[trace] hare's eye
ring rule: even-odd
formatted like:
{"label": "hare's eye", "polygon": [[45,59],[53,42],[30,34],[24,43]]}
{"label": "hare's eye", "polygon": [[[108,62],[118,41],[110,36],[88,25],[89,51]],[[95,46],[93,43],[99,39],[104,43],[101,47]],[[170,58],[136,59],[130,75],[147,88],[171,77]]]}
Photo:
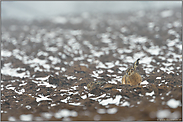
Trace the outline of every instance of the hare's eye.
{"label": "hare's eye", "polygon": [[135,69],[131,69],[131,72],[135,71],[133,70]]}

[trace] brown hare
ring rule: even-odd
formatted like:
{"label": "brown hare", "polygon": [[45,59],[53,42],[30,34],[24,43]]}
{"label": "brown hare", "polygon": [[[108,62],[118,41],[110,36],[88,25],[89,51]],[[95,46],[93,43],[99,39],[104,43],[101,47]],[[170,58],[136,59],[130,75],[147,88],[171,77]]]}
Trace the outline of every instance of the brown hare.
{"label": "brown hare", "polygon": [[142,79],[140,75],[136,69],[137,65],[138,67],[139,61],[141,59],[137,59],[134,63],[133,66],[132,66],[126,70],[126,74],[123,76],[122,80],[122,84],[137,85],[141,83],[142,81]]}

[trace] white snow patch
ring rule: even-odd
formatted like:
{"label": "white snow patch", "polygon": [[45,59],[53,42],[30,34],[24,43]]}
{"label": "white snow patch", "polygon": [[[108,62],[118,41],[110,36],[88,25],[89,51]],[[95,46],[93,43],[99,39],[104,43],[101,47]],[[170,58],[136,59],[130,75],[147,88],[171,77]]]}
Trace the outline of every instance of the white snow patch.
{"label": "white snow patch", "polygon": [[141,82],[140,85],[145,85],[149,84],[149,81],[148,83],[146,79],[145,81]]}
{"label": "white snow patch", "polygon": [[160,81],[163,82],[165,82],[165,80]]}
{"label": "white snow patch", "polygon": [[107,109],[107,113],[110,114],[114,114],[118,111],[117,108],[109,108],[111,109]]}
{"label": "white snow patch", "polygon": [[16,121],[16,118],[11,116],[8,118],[8,121]]}
{"label": "white snow patch", "polygon": [[13,68],[9,67],[11,66],[11,63],[8,63],[4,64],[4,67],[2,67],[1,72],[3,75],[7,75],[17,77],[23,78],[24,77],[30,77],[29,71],[24,72],[20,73],[16,72],[21,68]]}
{"label": "white snow patch", "polygon": [[65,118],[70,116],[75,117],[79,114],[77,112],[72,110],[73,111],[71,111],[67,109],[62,109],[60,110],[54,114],[54,117],[58,119],[62,118],[63,116]]}
{"label": "white snow patch", "polygon": [[119,105],[120,101],[120,99],[123,97],[120,95],[116,95],[116,97],[114,99],[112,98],[107,99],[103,100],[102,100],[98,103],[104,106],[109,105],[107,104],[112,104]]}
{"label": "white snow patch", "polygon": [[94,94],[88,93],[88,97],[92,96],[96,96]]}
{"label": "white snow patch", "polygon": [[53,114],[48,112],[43,112],[45,113],[41,113],[41,114],[44,118],[49,119],[53,116]]}
{"label": "white snow patch", "polygon": [[117,84],[117,83],[114,78],[110,81],[108,81],[108,83],[113,84]]}
{"label": "white snow patch", "polygon": [[161,77],[156,77],[156,79],[161,79]]}
{"label": "white snow patch", "polygon": [[170,90],[167,94],[166,92],[166,96],[168,96],[171,92]]}
{"label": "white snow patch", "polygon": [[146,96],[152,96],[154,93],[154,91],[150,92],[152,93],[146,93]]}
{"label": "white snow patch", "polygon": [[86,93],[85,95],[81,96],[82,99],[86,99],[87,97]]}
{"label": "white snow patch", "polygon": [[105,114],[106,113],[106,109],[97,109],[97,112],[100,114]]}
{"label": "white snow patch", "polygon": [[33,116],[31,115],[33,114],[29,114],[25,115],[27,114],[23,114],[21,115],[20,116],[20,120],[23,121],[32,121]]}
{"label": "white snow patch", "polygon": [[158,119],[168,118],[171,113],[170,110],[158,110],[156,115]]}
{"label": "white snow patch", "polygon": [[122,71],[124,71],[128,68],[123,67],[119,67],[119,69]]}
{"label": "white snow patch", "polygon": [[106,96],[106,94],[103,94],[95,98],[91,98],[89,99],[96,100],[100,98],[102,98]]}
{"label": "white snow patch", "polygon": [[108,68],[101,62],[100,61],[96,67],[97,69],[100,68],[106,68],[104,69]]}
{"label": "white snow patch", "polygon": [[49,101],[51,100],[52,102],[52,99],[47,97],[51,96],[49,95],[45,96],[41,95],[37,95],[40,97],[35,97],[37,102],[44,101],[50,100]]}
{"label": "white snow patch", "polygon": [[106,62],[105,64],[107,65],[109,69],[115,66],[113,62]]}
{"label": "white snow patch", "polygon": [[139,60],[141,61],[138,62],[143,63],[148,65],[149,63],[150,65],[151,60],[152,62],[152,57],[145,57]]}
{"label": "white snow patch", "polygon": [[148,101],[153,102],[154,102],[155,99],[152,99]]}
{"label": "white snow patch", "polygon": [[120,92],[123,90],[121,89],[116,89]]}
{"label": "white snow patch", "polygon": [[181,101],[180,100],[170,99],[167,103],[167,105],[171,108],[178,108],[176,107],[181,106]]}
{"label": "white snow patch", "polygon": [[78,77],[70,76],[65,75],[69,81],[69,79],[76,79]]}
{"label": "white snow patch", "polygon": [[56,88],[56,85],[49,84],[48,82],[38,81],[33,80],[31,81],[35,83],[39,85],[38,86],[44,85],[43,86]]}
{"label": "white snow patch", "polygon": [[107,69],[108,72],[113,73],[114,71],[109,69],[108,71]]}
{"label": "white snow patch", "polygon": [[87,86],[84,86],[84,89],[88,89]]}
{"label": "white snow patch", "polygon": [[130,103],[127,101],[126,101],[120,106],[130,106]]}
{"label": "white snow patch", "polygon": [[68,103],[71,105],[76,106],[80,106],[81,104],[82,103],[77,103],[73,102],[75,103]]}
{"label": "white snow patch", "polygon": [[30,109],[32,107],[28,105],[24,107],[28,108],[26,109]]}
{"label": "white snow patch", "polygon": [[42,80],[40,81],[49,80],[47,79],[51,76],[49,75],[45,77],[34,78],[37,80]]}
{"label": "white snow patch", "polygon": [[78,86],[79,85],[71,87],[71,89],[76,90],[76,89]]}
{"label": "white snow patch", "polygon": [[10,57],[12,54],[13,53],[7,50],[1,50],[1,56],[4,57]]}
{"label": "white snow patch", "polygon": [[70,96],[62,100],[59,101],[66,103],[68,102],[66,101],[70,99],[70,98]]}

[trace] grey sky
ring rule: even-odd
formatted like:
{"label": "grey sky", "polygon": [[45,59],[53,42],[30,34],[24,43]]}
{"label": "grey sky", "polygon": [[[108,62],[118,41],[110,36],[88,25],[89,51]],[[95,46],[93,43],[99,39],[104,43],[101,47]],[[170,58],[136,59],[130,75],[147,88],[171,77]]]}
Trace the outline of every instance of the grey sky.
{"label": "grey sky", "polygon": [[127,11],[140,10],[152,8],[154,9],[166,7],[166,8],[170,8],[175,6],[180,7],[181,7],[181,1],[3,1],[1,5],[2,13],[1,12],[2,19],[9,18],[24,19],[32,20],[30,19],[48,18],[54,16],[66,14],[70,14],[86,12],[122,12]]}

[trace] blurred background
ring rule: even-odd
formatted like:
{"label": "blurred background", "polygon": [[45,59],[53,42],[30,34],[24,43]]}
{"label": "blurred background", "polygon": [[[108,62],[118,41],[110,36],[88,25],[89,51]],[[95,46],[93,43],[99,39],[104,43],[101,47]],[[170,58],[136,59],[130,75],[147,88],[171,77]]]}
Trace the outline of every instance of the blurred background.
{"label": "blurred background", "polygon": [[2,1],[1,6],[1,18],[4,19],[16,19],[23,20],[44,19],[48,19],[48,18],[60,15],[76,14],[86,12],[96,13],[94,12],[101,13],[103,12],[108,13],[117,13],[129,11],[143,10],[146,9],[160,9],[164,8],[181,7],[181,1]]}

